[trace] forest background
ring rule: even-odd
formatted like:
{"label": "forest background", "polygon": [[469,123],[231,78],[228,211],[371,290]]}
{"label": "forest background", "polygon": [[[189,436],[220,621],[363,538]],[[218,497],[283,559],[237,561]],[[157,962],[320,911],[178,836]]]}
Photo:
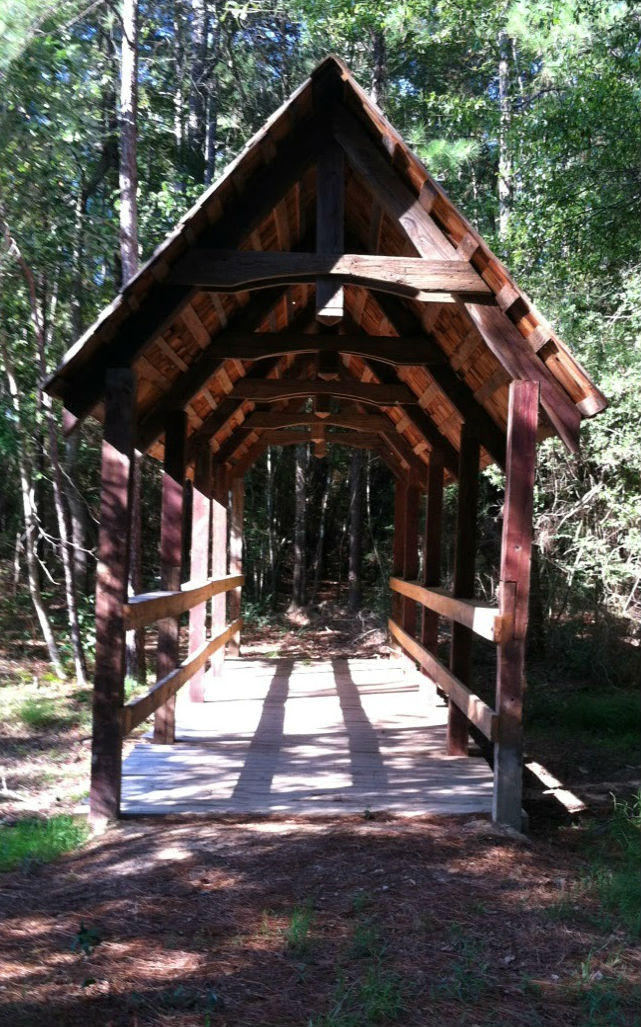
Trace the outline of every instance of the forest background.
{"label": "forest background", "polygon": [[[641,9],[631,0],[405,0],[401,2],[234,0],[69,0],[57,3],[5,0],[0,5],[0,460],[0,562],[3,620],[25,644],[44,637],[53,665],[83,678],[83,657],[91,657],[100,429],[90,422],[67,439],[39,384],[75,339],[265,120],[329,51],[341,57],[552,323],[611,401],[608,411],[583,426],[581,455],[572,457],[554,440],[539,447],[531,647],[559,672],[614,686],[629,685],[641,678],[641,445],[641,253]],[[272,449],[247,476],[245,611],[257,615],[295,600],[302,607],[330,593],[336,601],[348,600],[385,612],[393,520],[393,492],[388,471],[376,460],[333,449],[320,461],[299,448]],[[490,596],[494,588],[502,480],[492,468],[483,474],[478,593]],[[142,466],[142,589],[158,581],[158,466],[145,457]],[[306,481],[296,510],[296,475]],[[453,557],[448,544],[444,556],[446,580]],[[358,564],[364,595],[353,584]]]}

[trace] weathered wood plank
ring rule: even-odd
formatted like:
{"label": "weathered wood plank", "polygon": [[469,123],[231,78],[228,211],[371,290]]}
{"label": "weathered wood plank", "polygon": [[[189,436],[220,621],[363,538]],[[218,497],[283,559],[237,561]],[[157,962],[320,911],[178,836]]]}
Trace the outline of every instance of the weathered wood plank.
{"label": "weathered wood plank", "polygon": [[175,696],[177,692],[197,671],[201,669],[214,653],[221,649],[235,633],[242,629],[242,620],[238,619],[229,625],[226,629],[202,644],[199,649],[159,681],[143,696],[131,700],[120,709],[119,720],[123,737],[162,706],[166,706]]}
{"label": "weathered wood plank", "polygon": [[482,732],[492,742],[496,736],[498,718],[495,712],[482,700],[471,692],[455,675],[430,653],[414,638],[403,629],[391,618],[388,622],[388,629],[392,635],[412,658],[421,665],[438,687],[442,689],[464,714],[467,720]]}
{"label": "weathered wood plank", "polygon": [[510,385],[506,484],[501,551],[500,603],[502,611],[509,612],[513,608],[513,631],[500,647],[498,652],[496,703],[499,719],[494,758],[494,785],[493,816],[496,821],[520,829],[522,793],[522,716],[524,685],[525,642],[527,629],[531,558],[533,498],[536,460],[536,436],[538,423],[539,383],[531,381],[520,381]]}
{"label": "weathered wood plank", "polygon": [[440,301],[447,302],[456,294],[470,301],[481,302],[492,295],[490,289],[467,261],[379,255],[340,253],[306,253],[302,252],[213,250],[197,248],[188,252],[171,274],[171,281],[203,289],[214,289],[229,292],[280,285],[290,282],[312,282],[314,278],[327,281],[331,291],[335,290],[337,281],[392,292],[398,295],[428,302],[433,301],[435,293]]}
{"label": "weathered wood plank", "polygon": [[[344,158],[342,149],[333,143],[319,154],[317,161],[316,184],[316,252],[323,255],[343,253],[344,246],[345,184]],[[337,324],[342,320],[344,311],[344,291],[341,283],[323,278],[316,278],[316,320],[327,325]]]}
{"label": "weathered wood plank", "polygon": [[428,588],[415,581],[404,580],[391,576],[389,583],[391,589],[409,597],[420,603],[426,608],[440,615],[465,626],[481,637],[495,643],[500,643],[510,629],[512,621],[511,617],[501,614],[498,607],[468,599],[456,598],[439,588]]}
{"label": "weathered wood plank", "polygon": [[[168,592],[178,592],[181,584],[185,458],[185,446],[187,419],[185,411],[173,411],[167,416],[165,430],[165,454],[162,483],[160,558],[161,583]],[[179,628],[177,616],[162,619],[158,625],[157,662],[157,676],[161,681],[176,667],[178,660],[178,638]],[[157,708],[154,726],[154,740],[159,743],[170,744],[174,742],[175,722],[175,701],[172,694],[163,706]]]}
{"label": "weathered wood plank", "polygon": [[229,591],[244,584],[243,575],[230,574],[218,579],[210,579],[203,583],[187,582],[176,591],[157,592],[144,594],[129,598],[127,603],[123,605],[123,614],[126,627],[131,630],[151,624],[162,618],[176,617],[215,596]]}
{"label": "weathered wood plank", "polygon": [[96,589],[96,666],[94,682],[90,798],[90,820],[97,825],[118,817],[120,808],[121,766],[122,751],[118,717],[124,694],[125,658],[125,627],[122,611],[127,594],[131,516],[129,499],[131,470],[134,456],[134,425],[135,377],[130,370],[118,369],[107,372],[105,394],[105,422],[102,449],[100,521]]}

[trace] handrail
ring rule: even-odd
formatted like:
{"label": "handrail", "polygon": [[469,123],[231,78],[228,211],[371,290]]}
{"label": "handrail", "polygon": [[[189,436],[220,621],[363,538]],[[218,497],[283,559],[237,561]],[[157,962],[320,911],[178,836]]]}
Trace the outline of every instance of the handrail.
{"label": "handrail", "polygon": [[477,635],[497,644],[501,644],[509,635],[512,624],[512,616],[501,613],[498,607],[468,599],[455,598],[440,588],[428,588],[414,581],[409,581],[396,577],[390,577],[389,584],[392,590],[418,602],[429,609],[474,631]]}
{"label": "handrail", "polygon": [[491,742],[496,740],[498,720],[497,714],[481,699],[473,693],[447,668],[415,639],[400,627],[394,620],[390,619],[388,623],[389,631],[402,647],[427,673],[438,686],[442,689],[473,725],[479,729]]}
{"label": "handrail", "polygon": [[132,596],[123,606],[123,617],[126,630],[132,630],[141,628],[166,617],[177,617],[215,595],[229,591],[244,584],[244,575],[230,575],[217,578],[213,578],[203,583],[188,582],[182,585],[179,591],[154,592]]}
{"label": "handrail", "polygon": [[241,630],[243,622],[239,617],[229,625],[218,635],[206,641],[189,657],[176,668],[159,681],[147,692],[142,696],[131,700],[120,709],[121,736],[124,737],[162,705],[184,685],[206,662],[212,654],[224,645],[235,634]]}

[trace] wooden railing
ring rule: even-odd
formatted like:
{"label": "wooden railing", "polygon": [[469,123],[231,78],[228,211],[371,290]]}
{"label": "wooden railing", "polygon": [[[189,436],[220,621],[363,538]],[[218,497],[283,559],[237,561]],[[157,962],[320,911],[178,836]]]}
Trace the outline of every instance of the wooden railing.
{"label": "wooden railing", "polygon": [[[501,613],[497,607],[451,596],[441,589],[425,587],[416,582],[391,577],[389,583],[392,590],[447,618],[463,625],[480,636],[500,645],[511,632],[512,618],[509,614]],[[495,711],[476,695],[430,651],[391,618],[388,625],[390,633],[412,659],[418,663],[426,673],[475,727],[490,741],[496,741],[498,717]]]}
{"label": "wooden railing", "polygon": [[[175,618],[212,597],[241,587],[244,583],[244,575],[230,575],[219,578],[214,578],[204,583],[189,582],[181,586],[180,591],[147,593],[132,597],[123,607],[124,626],[129,630],[143,627],[168,617]],[[173,670],[165,676],[143,695],[124,704],[120,711],[121,736],[125,736],[166,702],[201,669],[211,656],[242,629],[242,618],[237,618],[221,632],[206,641]]]}

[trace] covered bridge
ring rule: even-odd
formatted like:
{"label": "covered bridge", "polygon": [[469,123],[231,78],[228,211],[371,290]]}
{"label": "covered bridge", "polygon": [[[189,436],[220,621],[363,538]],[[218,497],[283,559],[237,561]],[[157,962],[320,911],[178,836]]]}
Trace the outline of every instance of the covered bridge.
{"label": "covered bridge", "polygon": [[[555,433],[572,452],[578,449],[581,420],[604,409],[605,399],[551,328],[340,61],[330,56],[274,115],[65,357],[46,385],[78,422],[91,414],[103,421],[102,490],[96,611],[97,633],[90,813],[95,821],[119,815],[122,738],[154,712],[156,740],[173,742],[175,693],[189,680],[192,702],[203,700],[203,669],[226,645],[237,646],[240,610],[243,475],[269,446],[309,441],[320,455],[331,442],[372,449],[389,465],[396,483],[392,637],[449,698],[448,752],[466,753],[471,725],[494,744],[494,819],[519,827],[521,820],[521,731],[536,442]],[[131,468],[136,448],[164,460],[161,523],[162,593],[127,600]],[[506,472],[499,602],[494,608],[474,602],[477,472],[493,462]],[[146,696],[124,702],[125,630],[159,621],[159,680]],[[442,491],[447,479],[459,481],[454,589],[450,595],[439,587]],[[497,644],[496,698],[492,708],[469,691],[470,647],[474,631]],[[194,479],[190,582],[180,585],[185,478]],[[435,656],[439,616],[453,622],[449,667]],[[178,616],[190,610],[190,656],[178,663]],[[423,493],[426,499],[423,574],[419,577],[418,512]]]}

